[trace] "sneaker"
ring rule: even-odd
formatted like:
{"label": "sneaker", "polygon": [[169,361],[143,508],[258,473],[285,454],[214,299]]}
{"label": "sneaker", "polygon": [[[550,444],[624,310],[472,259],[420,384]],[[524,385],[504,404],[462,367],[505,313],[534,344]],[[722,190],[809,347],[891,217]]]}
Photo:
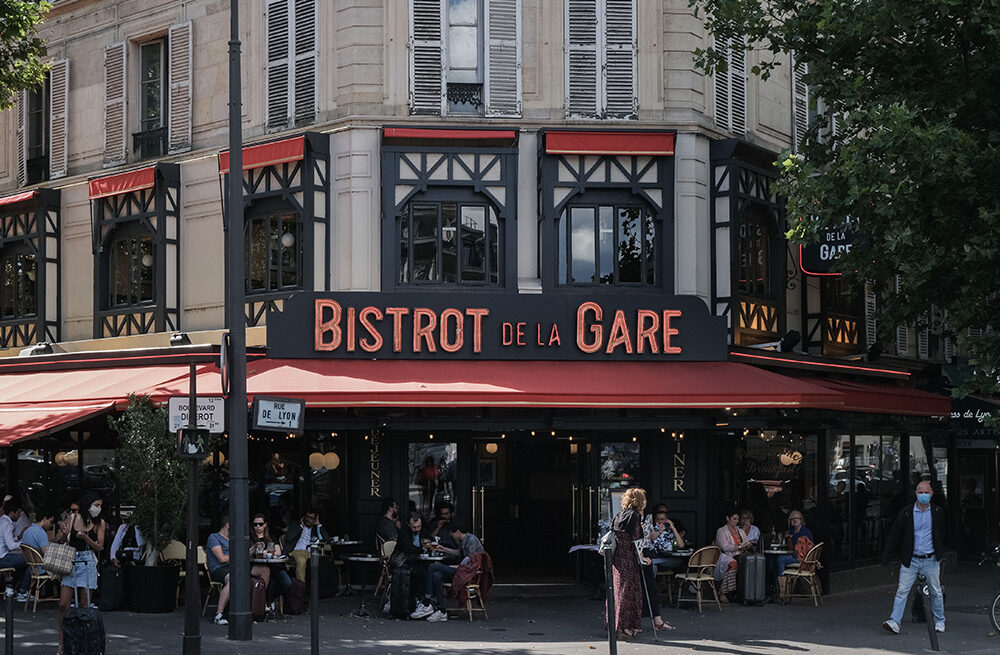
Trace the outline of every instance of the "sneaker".
{"label": "sneaker", "polygon": [[228,625],[228,621],[221,613],[217,613],[212,622],[217,625]]}
{"label": "sneaker", "polygon": [[26,602],[30,599],[28,593],[22,592],[17,594],[15,598],[15,602],[20,603]]}
{"label": "sneaker", "polygon": [[391,608],[391,603],[387,601],[383,607],[383,614],[389,615]]}
{"label": "sneaker", "polygon": [[895,621],[891,619],[885,621],[882,625],[884,629],[891,632],[895,634],[900,634],[900,629],[899,624]]}
{"label": "sneaker", "polygon": [[427,617],[427,621],[432,622],[442,622],[448,620],[447,614],[441,610],[435,611]]}
{"label": "sneaker", "polygon": [[426,605],[422,603],[418,602],[417,606],[414,612],[410,614],[410,619],[422,619],[427,617],[434,613],[434,608],[430,605]]}
{"label": "sneaker", "polygon": [[942,620],[941,622],[936,622],[935,625],[935,631],[939,633],[944,633],[945,631],[945,624]]}

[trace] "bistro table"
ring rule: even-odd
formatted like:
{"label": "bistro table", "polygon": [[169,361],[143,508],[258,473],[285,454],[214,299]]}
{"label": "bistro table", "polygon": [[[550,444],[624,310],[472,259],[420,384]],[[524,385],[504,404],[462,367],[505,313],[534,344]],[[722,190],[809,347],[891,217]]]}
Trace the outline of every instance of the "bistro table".
{"label": "bistro table", "polygon": [[796,555],[795,551],[787,548],[771,546],[766,548],[762,552],[766,558],[766,570],[768,579],[769,593],[768,601],[771,602],[783,603],[780,597],[778,585],[777,562],[778,557],[785,555]]}
{"label": "bistro table", "polygon": [[[339,539],[335,540],[328,540],[323,542],[324,547],[329,550],[329,555],[336,567],[339,561],[342,565],[343,555],[339,555],[340,561],[338,558],[337,549],[351,548],[362,545],[363,542],[359,540]],[[338,589],[336,596],[341,597],[355,595],[350,583],[349,567],[344,566],[346,583]]]}
{"label": "bistro table", "polygon": [[381,558],[367,554],[359,553],[354,554],[346,555],[343,559],[347,562],[352,562],[361,565],[362,569],[360,603],[359,608],[353,616],[366,617],[370,615],[365,606],[365,587],[367,579],[366,573],[368,565],[382,562]]}
{"label": "bistro table", "polygon": [[440,562],[444,560],[446,556],[439,555],[425,554],[421,554],[417,557],[420,561],[433,562]]}

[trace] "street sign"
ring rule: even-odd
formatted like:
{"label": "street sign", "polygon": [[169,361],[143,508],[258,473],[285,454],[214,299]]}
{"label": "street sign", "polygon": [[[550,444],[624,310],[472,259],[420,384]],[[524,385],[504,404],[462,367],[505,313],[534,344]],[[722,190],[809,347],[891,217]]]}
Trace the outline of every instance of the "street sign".
{"label": "street sign", "polygon": [[192,430],[184,428],[178,431],[178,457],[183,459],[187,458],[198,459],[203,459],[209,454],[210,432],[206,430]]}
{"label": "street sign", "polygon": [[272,397],[263,397],[257,396],[253,404],[253,429],[299,433],[303,433],[304,413],[304,400]]}
{"label": "street sign", "polygon": [[[225,433],[225,399],[221,397],[199,397],[197,399],[196,427],[217,434]],[[189,400],[187,396],[169,398],[168,405],[168,422],[170,433],[187,428],[189,419],[188,414]]]}

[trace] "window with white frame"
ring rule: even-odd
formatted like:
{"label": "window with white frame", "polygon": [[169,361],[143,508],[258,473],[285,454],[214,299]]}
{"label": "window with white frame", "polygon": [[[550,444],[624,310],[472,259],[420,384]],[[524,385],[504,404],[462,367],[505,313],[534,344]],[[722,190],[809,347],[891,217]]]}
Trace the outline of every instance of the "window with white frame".
{"label": "window with white frame", "polygon": [[568,116],[635,119],[637,115],[636,73],[637,69],[636,26],[636,0],[567,0],[565,6],[565,107]]}
{"label": "window with white frame", "polygon": [[21,318],[34,315],[38,312],[36,283],[37,269],[37,262],[35,254],[30,248],[27,240],[12,242],[0,248],[0,320]]}
{"label": "window with white frame", "polygon": [[266,11],[266,123],[268,131],[276,131],[315,122],[317,107],[317,0],[268,0]]}
{"label": "window with white frame", "polygon": [[521,56],[520,52],[521,0],[410,0],[410,108],[412,114],[434,115],[465,114],[496,116],[519,116],[521,112]]}
{"label": "window with white frame", "polygon": [[739,136],[745,135],[747,128],[747,83],[746,52],[740,47],[733,47],[734,43],[728,42],[715,45],[726,53],[727,70],[717,70],[714,75],[715,109],[715,121],[718,127]]}
{"label": "window with white frame", "polygon": [[159,39],[139,44],[138,103],[138,131],[133,134],[133,151],[138,153],[139,159],[147,159],[162,156],[166,151],[166,100],[164,80],[167,76],[166,39]]}
{"label": "window with white frame", "polygon": [[52,62],[44,81],[32,90],[22,92],[16,97],[17,111],[17,146],[18,164],[15,175],[19,187],[65,176],[67,172],[67,138],[66,123],[68,91],[68,61],[64,59]]}

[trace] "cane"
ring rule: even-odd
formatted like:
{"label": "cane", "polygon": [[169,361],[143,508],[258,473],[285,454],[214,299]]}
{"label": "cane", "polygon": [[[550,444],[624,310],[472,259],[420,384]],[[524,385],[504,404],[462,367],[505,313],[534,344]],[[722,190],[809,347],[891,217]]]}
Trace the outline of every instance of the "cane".
{"label": "cane", "polygon": [[657,630],[655,620],[655,618],[652,613],[652,604],[645,578],[643,568],[645,565],[642,551],[641,540],[637,540],[633,542],[636,550],[638,562],[640,568],[639,573],[642,586],[645,598],[650,611],[650,619],[652,624],[654,637],[654,642],[658,642]]}

